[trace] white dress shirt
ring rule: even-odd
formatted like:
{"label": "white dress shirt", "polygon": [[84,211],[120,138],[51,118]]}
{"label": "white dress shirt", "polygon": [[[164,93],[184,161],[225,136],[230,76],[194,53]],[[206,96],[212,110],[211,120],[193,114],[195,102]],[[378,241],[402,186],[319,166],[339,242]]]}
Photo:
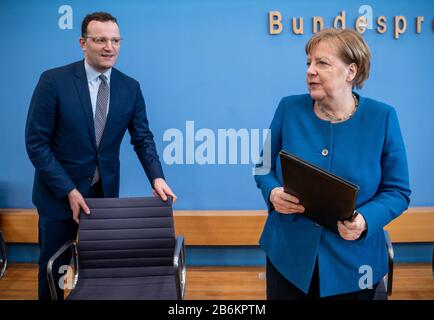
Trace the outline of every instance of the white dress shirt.
{"label": "white dress shirt", "polygon": [[[111,68],[107,70],[107,71],[103,73],[99,72],[94,69],[88,64],[86,60],[85,60],[84,64],[87,78],[90,95],[91,102],[93,114],[93,118],[95,118],[96,106],[97,96],[100,83],[101,83],[101,79],[98,77],[102,74],[106,75],[107,80],[107,83],[110,89],[110,82]],[[109,111],[110,100],[110,96],[109,94],[107,110],[107,115]]]}

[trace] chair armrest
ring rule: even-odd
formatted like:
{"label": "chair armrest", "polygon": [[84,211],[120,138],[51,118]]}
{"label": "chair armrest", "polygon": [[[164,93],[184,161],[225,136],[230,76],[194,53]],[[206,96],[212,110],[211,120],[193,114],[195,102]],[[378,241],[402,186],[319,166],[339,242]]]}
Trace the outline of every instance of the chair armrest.
{"label": "chair armrest", "polygon": [[49,260],[47,266],[47,276],[51,295],[53,300],[58,300],[57,292],[53,274],[53,267],[54,263],[67,249],[72,248],[72,255],[74,266],[74,278],[72,288],[74,288],[78,278],[78,272],[77,250],[76,241],[70,240],[67,242],[55,252],[55,253]]}
{"label": "chair armrest", "polygon": [[388,266],[387,287],[387,295],[390,296],[392,295],[393,272],[394,266],[394,252],[392,244],[389,233],[388,231],[384,231],[387,249],[388,255]]}
{"label": "chair armrest", "polygon": [[176,239],[176,243],[174,253],[174,258],[173,262],[174,264],[176,281],[177,283],[178,299],[183,300],[185,295],[186,275],[185,252],[184,236],[178,236]]}
{"label": "chair armrest", "polygon": [[6,245],[3,236],[2,232],[0,230],[0,278],[2,278],[6,272],[8,260],[7,258],[7,254]]}

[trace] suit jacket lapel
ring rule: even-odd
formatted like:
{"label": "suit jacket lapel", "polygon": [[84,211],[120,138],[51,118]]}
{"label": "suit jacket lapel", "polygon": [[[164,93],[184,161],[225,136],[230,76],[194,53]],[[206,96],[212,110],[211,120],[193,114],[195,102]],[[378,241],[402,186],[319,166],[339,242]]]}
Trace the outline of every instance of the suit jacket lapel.
{"label": "suit jacket lapel", "polygon": [[77,63],[75,75],[75,83],[78,94],[80,98],[82,108],[86,116],[89,131],[94,148],[97,149],[96,144],[95,130],[94,123],[93,114],[90,96],[88,83],[86,74],[84,66],[84,60]]}

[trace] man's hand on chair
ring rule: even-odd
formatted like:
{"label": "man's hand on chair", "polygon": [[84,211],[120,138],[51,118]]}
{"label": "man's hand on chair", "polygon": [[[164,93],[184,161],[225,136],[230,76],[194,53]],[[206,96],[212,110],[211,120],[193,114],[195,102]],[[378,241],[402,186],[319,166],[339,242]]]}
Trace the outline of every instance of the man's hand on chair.
{"label": "man's hand on chair", "polygon": [[175,204],[177,197],[173,192],[169,186],[167,184],[164,179],[160,178],[156,178],[153,183],[153,192],[154,196],[156,196],[160,197],[163,201],[167,201],[167,195],[172,196],[173,200],[173,204],[174,202]]}
{"label": "man's hand on chair", "polygon": [[76,189],[74,189],[68,193],[68,198],[70,205],[71,211],[72,209],[73,220],[77,223],[79,223],[79,219],[80,209],[81,207],[86,214],[90,214],[90,211],[83,197],[80,192]]}

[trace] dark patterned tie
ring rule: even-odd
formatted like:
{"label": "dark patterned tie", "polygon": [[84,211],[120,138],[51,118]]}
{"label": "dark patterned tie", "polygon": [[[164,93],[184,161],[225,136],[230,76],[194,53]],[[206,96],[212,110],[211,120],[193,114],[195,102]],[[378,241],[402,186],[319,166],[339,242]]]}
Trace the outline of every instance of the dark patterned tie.
{"label": "dark patterned tie", "polygon": [[[106,122],[109,93],[109,87],[107,81],[107,77],[102,74],[99,77],[101,81],[98,91],[96,103],[95,117],[94,121],[96,141],[97,147],[99,147],[104,130]],[[99,171],[97,166],[93,180],[92,185],[96,183],[99,179]]]}

